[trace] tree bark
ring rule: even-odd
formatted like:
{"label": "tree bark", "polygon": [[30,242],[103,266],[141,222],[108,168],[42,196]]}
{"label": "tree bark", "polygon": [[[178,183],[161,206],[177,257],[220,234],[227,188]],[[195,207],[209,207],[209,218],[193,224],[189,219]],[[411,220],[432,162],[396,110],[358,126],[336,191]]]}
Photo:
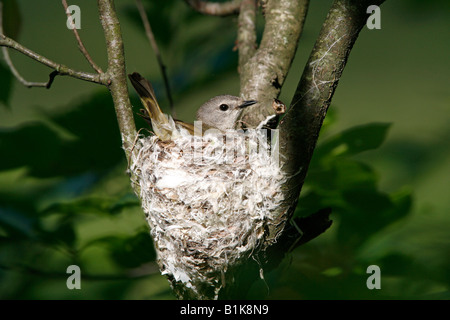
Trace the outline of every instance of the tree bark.
{"label": "tree bark", "polygon": [[240,80],[241,96],[246,99],[257,100],[259,103],[245,110],[241,119],[246,126],[255,127],[268,116],[274,114],[272,103],[273,99],[278,97],[282,86],[287,75],[296,51],[298,43],[303,27],[309,2],[308,0],[279,0],[277,1],[269,1],[264,8],[266,22],[264,31],[260,45],[253,56],[243,65],[239,65],[240,73]]}
{"label": "tree bark", "polygon": [[[361,30],[365,26],[368,15],[366,11],[369,5],[381,5],[385,0],[372,0],[368,1],[352,0],[335,0],[323,25],[307,63],[287,113],[279,125],[280,133],[280,156],[283,160],[283,171],[288,175],[288,180],[284,187],[285,203],[278,217],[279,221],[289,220],[296,206],[299,195],[305,179],[322,124],[343,71],[345,67],[351,50]],[[278,234],[281,230],[270,230],[273,235]]]}
{"label": "tree bark", "polygon": [[[259,264],[251,263],[244,265],[236,274],[236,287],[226,289],[221,298],[245,297],[245,293],[258,276],[258,269],[267,271],[276,267],[290,250],[313,239],[329,228],[331,224],[329,217],[331,210],[326,208],[308,217],[295,219],[296,228],[288,224],[295,210],[322,124],[354,43],[365,24],[368,16],[366,12],[368,6],[373,4],[380,5],[384,0],[371,1],[345,0],[335,0],[323,25],[303,72],[289,110],[280,123],[279,128],[280,159],[282,163],[282,169],[289,178],[283,188],[285,200],[272,217],[275,222],[270,226],[262,252],[255,254]],[[262,53],[262,49],[252,58],[255,65],[259,61],[263,63],[253,76],[261,75],[261,83],[243,78],[243,88],[248,94],[254,90],[268,103],[280,92],[269,80],[273,80],[277,70],[283,70],[285,76],[287,69],[267,67],[264,63],[264,56],[256,56]],[[251,121],[260,121],[269,111],[265,108],[260,108],[253,117],[247,116]],[[269,61],[278,45],[276,41],[272,41],[274,47],[267,55]],[[275,65],[286,66],[286,59],[283,63]],[[274,24],[271,28],[275,31],[277,28]],[[260,93],[263,87],[267,92]],[[251,66],[250,61],[245,67]],[[302,233],[297,232],[298,227]],[[254,64],[251,68],[257,68]]]}
{"label": "tree bark", "polygon": [[108,88],[112,96],[114,104],[122,139],[122,145],[127,157],[128,162],[130,161],[131,153],[136,135],[136,130],[133,113],[128,91],[125,63],[125,56],[120,25],[114,6],[114,0],[98,0],[98,6],[100,19],[104,32],[106,42],[108,62],[108,68],[106,72],[109,79]]}
{"label": "tree bark", "polygon": [[237,46],[239,50],[239,66],[245,65],[248,61],[254,54],[256,50],[257,46],[256,31],[256,12],[257,4],[256,0],[243,0],[241,4],[239,17],[238,20],[238,27]]}

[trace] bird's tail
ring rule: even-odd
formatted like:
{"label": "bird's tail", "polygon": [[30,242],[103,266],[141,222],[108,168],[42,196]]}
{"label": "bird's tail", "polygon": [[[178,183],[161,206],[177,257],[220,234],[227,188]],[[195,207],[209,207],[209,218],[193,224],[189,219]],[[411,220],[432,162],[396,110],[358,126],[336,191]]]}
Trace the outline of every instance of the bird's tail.
{"label": "bird's tail", "polygon": [[153,130],[158,137],[162,140],[170,140],[173,132],[175,129],[175,125],[172,119],[162,112],[157,101],[153,88],[149,81],[147,80],[138,73],[134,71],[134,73],[128,75],[131,82],[133,86],[138,94],[143,105],[147,113],[151,120]]}

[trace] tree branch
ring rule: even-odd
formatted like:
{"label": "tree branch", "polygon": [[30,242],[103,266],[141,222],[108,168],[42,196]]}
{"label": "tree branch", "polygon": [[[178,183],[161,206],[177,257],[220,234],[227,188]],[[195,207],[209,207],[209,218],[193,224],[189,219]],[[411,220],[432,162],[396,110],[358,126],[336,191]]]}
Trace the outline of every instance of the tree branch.
{"label": "tree branch", "polygon": [[[285,203],[280,209],[280,214],[277,218],[279,222],[289,219],[295,209],[296,205],[319,134],[320,129],[334,93],[346,64],[351,50],[361,30],[364,26],[368,16],[366,12],[367,7],[372,4],[381,4],[385,0],[335,0],[323,25],[302,75],[289,110],[280,123],[280,158],[284,158],[283,171],[290,177],[284,187]],[[278,234],[281,230],[271,230],[271,234]]]}
{"label": "tree branch", "polygon": [[[30,82],[23,78],[15,67],[9,55],[8,49],[6,47],[2,47],[2,51],[5,61],[12,73],[16,78],[19,82],[20,82],[25,86],[29,88],[34,87],[44,87],[48,88],[50,87],[49,82],[50,84],[50,80],[47,82]],[[0,5],[1,7],[1,2]]]}
{"label": "tree branch", "polygon": [[163,62],[161,54],[153,33],[151,27],[149,20],[141,0],[136,0],[136,5],[140,14],[144,27],[147,37],[155,53],[160,70],[163,77],[164,82],[166,90],[167,98],[168,98],[172,116],[174,116],[174,109],[170,86],[166,70],[166,66]]}
{"label": "tree branch", "polygon": [[243,0],[241,4],[239,16],[238,21],[238,30],[237,45],[239,52],[239,66],[245,65],[250,58],[255,54],[257,46],[256,41],[256,7],[257,5],[256,0]]}
{"label": "tree branch", "polygon": [[108,86],[113,99],[114,104],[122,139],[122,145],[125,151],[128,162],[130,161],[134,140],[136,136],[136,130],[131,103],[129,99],[126,74],[125,57],[122,37],[120,25],[114,6],[113,0],[97,0],[99,16],[104,32],[106,43],[108,62],[108,67],[106,73],[109,79]]}
{"label": "tree branch", "polygon": [[99,17],[104,31],[106,41],[108,61],[108,68],[106,73],[96,74],[77,71],[52,61],[45,57],[38,54],[0,33],[0,46],[12,48],[33,59],[55,70],[50,76],[48,86],[56,75],[68,75],[75,78],[100,84],[106,85],[110,91],[114,102],[117,117],[122,138],[122,143],[128,162],[131,156],[133,142],[136,135],[136,131],[131,103],[129,99],[128,92],[123,43],[119,21],[116,14],[112,0],[98,0]]}
{"label": "tree branch", "polygon": [[36,53],[13,40],[7,37],[3,34],[0,34],[0,46],[5,47],[11,48],[37,61],[58,72],[58,75],[66,75],[82,80],[104,85],[107,84],[107,79],[104,77],[98,74],[91,73],[79,71],[74,70],[62,64],[59,64],[43,56]]}
{"label": "tree branch", "polygon": [[[75,78],[100,84],[106,84],[106,79],[96,74],[78,71],[69,68],[61,64],[54,62],[47,58],[36,53],[4,35],[3,26],[3,2],[0,2],[0,45],[2,48],[3,53],[6,62],[14,76],[23,84],[28,87],[43,87],[50,88],[56,75],[68,75]],[[6,48],[11,48],[55,70],[50,75],[49,81],[45,83],[39,82],[28,82],[22,77],[14,66],[10,58]]]}
{"label": "tree branch", "polygon": [[242,121],[250,126],[256,126],[269,115],[273,114],[272,102],[274,98],[277,98],[288,72],[295,54],[299,38],[302,32],[309,2],[308,0],[280,0],[278,1],[269,1],[265,9],[266,24],[260,46],[251,59],[245,64],[240,66],[241,74],[241,96],[247,99],[253,99],[258,101],[259,103],[244,110]]}
{"label": "tree branch", "polygon": [[238,13],[240,8],[241,0],[231,0],[227,2],[217,3],[200,0],[185,0],[185,2],[195,10],[205,15],[222,16],[234,15]]}
{"label": "tree branch", "polygon": [[[12,73],[17,79],[20,82],[25,86],[29,88],[34,87],[45,87],[49,88],[49,83],[51,84],[52,80],[50,83],[51,77],[50,79],[47,83],[43,82],[30,82],[26,80],[23,78],[15,67],[9,55],[8,49],[6,47],[2,47],[2,51],[5,61]],[[4,35],[3,26],[3,2],[0,2],[0,35]]]}
{"label": "tree branch", "polygon": [[[79,49],[93,69],[99,73],[103,73],[102,69],[94,62],[84,45],[79,35],[77,30],[73,24],[72,26],[72,30],[74,34],[78,44]],[[71,16],[68,10],[67,0],[62,0],[62,4],[68,17],[70,18]]]}

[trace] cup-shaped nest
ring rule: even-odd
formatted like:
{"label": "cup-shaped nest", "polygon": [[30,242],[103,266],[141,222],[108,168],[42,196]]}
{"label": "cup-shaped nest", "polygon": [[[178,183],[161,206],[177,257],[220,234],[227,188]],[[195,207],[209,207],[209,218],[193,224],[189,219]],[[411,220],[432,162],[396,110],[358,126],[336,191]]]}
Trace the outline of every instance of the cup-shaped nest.
{"label": "cup-shaped nest", "polygon": [[161,273],[168,276],[173,285],[178,285],[190,290],[198,297],[212,295],[203,293],[207,290],[216,298],[220,290],[225,284],[227,270],[244,262],[264,244],[269,225],[273,223],[273,213],[283,200],[281,186],[285,179],[280,167],[278,158],[276,138],[267,139],[268,135],[265,130],[252,129],[245,132],[233,131],[225,133],[207,133],[201,137],[186,135],[179,136],[172,141],[164,142],[154,136],[141,138],[137,141],[130,169],[137,180],[140,190],[139,196],[150,227],[156,250]]}

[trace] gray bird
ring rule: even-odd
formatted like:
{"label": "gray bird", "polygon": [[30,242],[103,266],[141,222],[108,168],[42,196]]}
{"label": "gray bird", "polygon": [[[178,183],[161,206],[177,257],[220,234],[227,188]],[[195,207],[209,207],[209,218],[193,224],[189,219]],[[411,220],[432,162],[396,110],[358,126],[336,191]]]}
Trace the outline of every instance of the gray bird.
{"label": "gray bird", "polygon": [[[195,131],[195,125],[178,120],[173,119],[162,112],[158,104],[152,87],[150,83],[138,73],[129,74],[130,81],[137,92],[145,109],[144,117],[151,123],[153,130],[160,140],[166,141],[173,139],[174,135],[178,128],[183,128],[193,135]],[[197,111],[197,120],[202,122],[202,131],[212,128],[225,132],[226,130],[235,129],[239,117],[245,107],[255,104],[255,100],[245,100],[239,97],[230,95],[221,95],[213,98],[204,103]]]}

